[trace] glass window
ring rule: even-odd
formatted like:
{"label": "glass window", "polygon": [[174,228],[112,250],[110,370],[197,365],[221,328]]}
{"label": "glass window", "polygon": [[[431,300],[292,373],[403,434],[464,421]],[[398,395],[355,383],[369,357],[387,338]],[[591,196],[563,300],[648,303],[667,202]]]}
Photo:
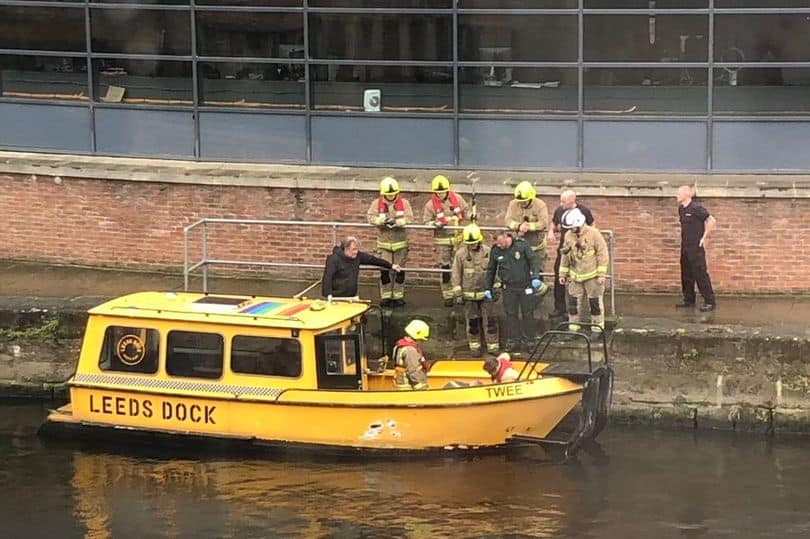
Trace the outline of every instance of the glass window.
{"label": "glass window", "polygon": [[453,104],[453,92],[452,69],[447,67],[337,65],[317,65],[311,67],[312,104],[315,110],[418,112],[452,112]]}
{"label": "glass window", "polygon": [[46,56],[10,56],[0,55],[0,96],[10,98],[77,100],[88,100],[87,79],[87,64],[85,58],[54,57]]}
{"label": "glass window", "polygon": [[99,369],[107,371],[134,372],[148,374],[157,373],[159,353],[160,337],[157,330],[138,327],[109,326],[105,331],[101,355],[99,361]]}
{"label": "glass window", "polygon": [[577,70],[573,68],[490,67],[462,67],[459,76],[459,95],[461,112],[474,113],[529,113],[540,114],[575,113],[578,107],[577,84]]}
{"label": "glass window", "polygon": [[125,103],[171,105],[193,105],[191,62],[178,61],[114,59],[98,59],[93,61],[95,96],[96,101],[111,103]]}
{"label": "glass window", "polygon": [[357,373],[357,366],[359,362],[356,356],[356,340],[357,336],[340,336],[339,332],[330,332],[317,336],[323,344],[325,375],[353,375]]}
{"label": "glass window", "polygon": [[419,9],[448,9],[452,8],[452,0],[309,0],[308,7],[341,7],[364,8],[401,8],[406,9],[410,8]]}
{"label": "glass window", "polygon": [[128,9],[107,9],[93,8],[91,14],[92,47],[94,52],[145,54],[190,55],[190,25],[188,12],[182,11]]}
{"label": "glass window", "polygon": [[584,74],[584,111],[589,114],[624,115],[665,115],[669,114],[686,115],[707,115],[707,68],[587,68]]}
{"label": "glass window", "polygon": [[461,9],[578,9],[578,0],[458,0],[458,7]]}
{"label": "glass window", "polygon": [[452,38],[451,17],[447,15],[339,15],[311,13],[309,26],[311,54],[312,58],[333,59],[407,60],[448,61],[452,59]]}
{"label": "glass window", "polygon": [[235,336],[232,341],[231,360],[231,370],[237,373],[292,377],[297,377],[301,375],[301,348],[299,340],[271,337]]}
{"label": "glass window", "polygon": [[509,16],[491,15],[460,15],[459,20],[459,56],[462,61],[577,61],[577,16],[537,15],[513,15]]}
{"label": "glass window", "polygon": [[[102,3],[115,4],[123,3],[132,4],[136,3],[139,4],[144,4],[183,5],[187,5],[191,2],[188,0],[90,0],[91,3],[95,3],[104,4]],[[75,0],[64,0],[67,1],[77,1]]]}
{"label": "glass window", "polygon": [[806,8],[810,7],[808,0],[715,0],[714,4],[716,8],[776,8],[791,7]]}
{"label": "glass window", "polygon": [[298,13],[196,12],[198,53],[203,56],[247,57],[265,58],[304,58],[303,33],[303,14]]}
{"label": "glass window", "polygon": [[205,5],[226,6],[250,6],[273,7],[301,7],[303,4],[303,0],[197,0],[194,5],[201,6]]}
{"label": "glass window", "polygon": [[708,8],[708,0],[584,0],[584,9],[673,9]]}
{"label": "glass window", "polygon": [[0,48],[11,49],[25,49],[81,52],[86,50],[84,15],[84,8],[52,8],[5,6],[0,6]]}
{"label": "glass window", "polygon": [[587,15],[584,19],[584,60],[589,61],[642,61],[647,62],[708,61],[708,15]]}
{"label": "glass window", "polygon": [[715,20],[715,61],[771,62],[784,61],[810,61],[810,19],[807,14],[797,14],[793,15],[716,15]]}
{"label": "glass window", "polygon": [[789,116],[810,114],[810,68],[729,68],[715,68],[714,105],[715,114],[740,115],[764,114]]}
{"label": "glass window", "polygon": [[198,62],[199,95],[201,104],[206,106],[288,108],[303,108],[305,101],[305,91],[303,82],[304,72],[304,64],[265,64],[232,62],[226,63]]}
{"label": "glass window", "polygon": [[221,377],[223,369],[223,339],[221,335],[209,333],[178,331],[172,331],[168,333],[166,363],[167,374],[178,376],[215,379]]}

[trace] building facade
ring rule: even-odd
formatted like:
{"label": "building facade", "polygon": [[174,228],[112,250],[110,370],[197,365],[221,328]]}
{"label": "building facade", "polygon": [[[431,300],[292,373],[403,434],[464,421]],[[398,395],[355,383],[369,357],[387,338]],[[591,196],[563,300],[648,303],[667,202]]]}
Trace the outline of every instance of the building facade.
{"label": "building facade", "polygon": [[97,2],[0,0],[0,149],[106,155],[167,157],[208,161],[242,161],[519,170],[737,172],[810,171],[810,42],[810,0],[139,0]]}

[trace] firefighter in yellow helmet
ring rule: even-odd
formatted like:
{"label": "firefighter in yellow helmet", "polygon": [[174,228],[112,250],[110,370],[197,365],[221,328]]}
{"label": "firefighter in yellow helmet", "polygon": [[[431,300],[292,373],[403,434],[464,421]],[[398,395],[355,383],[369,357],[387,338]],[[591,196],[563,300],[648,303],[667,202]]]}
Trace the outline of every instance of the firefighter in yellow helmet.
{"label": "firefighter in yellow helmet", "polygon": [[[413,221],[413,212],[410,203],[401,195],[398,182],[393,177],[385,177],[380,184],[379,197],[372,202],[367,213],[368,222],[376,227],[378,232],[376,255],[380,258],[388,261],[393,265],[404,266],[408,257],[409,245],[405,225]],[[405,271],[397,271],[393,277],[391,270],[383,269],[380,274],[380,287],[381,305],[398,307],[404,304],[404,293]]]}
{"label": "firefighter in yellow helmet", "polygon": [[[537,256],[539,263],[539,271],[543,273],[546,262],[546,240],[549,223],[549,216],[547,207],[544,201],[536,197],[536,191],[533,185],[528,181],[522,181],[516,187],[514,193],[514,199],[510,201],[506,212],[505,221],[506,227],[516,233],[516,238],[526,241]],[[540,276],[541,283],[540,287],[536,292],[538,298],[542,298],[547,292],[549,288]]]}
{"label": "firefighter in yellow helmet", "polygon": [[562,218],[561,227],[566,230],[563,243],[559,273],[559,282],[567,285],[568,294],[572,299],[576,297],[576,306],[569,304],[569,330],[579,331],[585,309],[588,309],[591,323],[600,327],[592,332],[591,338],[597,340],[604,327],[604,302],[605,282],[609,261],[609,254],[606,242],[599,230],[592,226],[586,224],[586,217],[578,207],[566,211]]}
{"label": "firefighter in yellow helmet", "polygon": [[473,357],[480,357],[482,348],[482,336],[488,353],[496,354],[499,347],[499,337],[494,301],[486,299],[485,292],[486,272],[490,255],[490,247],[483,243],[483,235],[477,224],[470,224],[463,229],[463,241],[454,256],[452,268],[452,283],[454,296],[457,302],[466,304],[466,320],[468,344]]}
{"label": "firefighter in yellow helmet", "polygon": [[428,388],[427,373],[429,369],[429,365],[422,352],[420,343],[428,339],[430,331],[428,324],[421,320],[414,319],[407,324],[404,331],[405,335],[395,343],[393,353],[395,368],[395,384],[397,389],[404,390],[412,389],[419,390]]}
{"label": "firefighter in yellow helmet", "polygon": [[[447,226],[460,226],[469,214],[469,208],[463,197],[450,189],[450,181],[445,175],[438,175],[433,178],[431,185],[432,196],[426,203],[423,210],[423,222],[427,225],[434,227],[434,250],[436,262],[439,267],[446,270],[450,270],[455,249],[461,239],[461,235],[458,230],[448,230]],[[441,274],[441,290],[443,299],[446,306],[452,306],[454,297],[450,273],[446,272]]]}

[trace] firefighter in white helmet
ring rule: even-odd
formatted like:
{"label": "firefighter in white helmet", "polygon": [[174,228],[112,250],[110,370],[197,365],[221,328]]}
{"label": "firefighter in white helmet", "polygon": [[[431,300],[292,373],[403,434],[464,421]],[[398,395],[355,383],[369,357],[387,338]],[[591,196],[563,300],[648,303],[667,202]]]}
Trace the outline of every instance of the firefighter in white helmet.
{"label": "firefighter in white helmet", "polygon": [[576,300],[576,306],[569,304],[569,330],[579,331],[586,309],[590,315],[590,323],[599,326],[592,331],[591,339],[598,339],[604,327],[604,301],[605,283],[609,260],[608,248],[604,238],[597,228],[587,225],[585,216],[577,207],[565,212],[562,218],[562,227],[566,230],[561,255],[559,283],[567,285],[568,294]]}

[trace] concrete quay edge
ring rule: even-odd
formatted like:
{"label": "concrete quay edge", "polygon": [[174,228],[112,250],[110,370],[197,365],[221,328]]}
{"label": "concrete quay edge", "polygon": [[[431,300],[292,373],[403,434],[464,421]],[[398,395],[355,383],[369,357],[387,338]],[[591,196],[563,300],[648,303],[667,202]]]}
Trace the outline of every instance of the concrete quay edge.
{"label": "concrete quay edge", "polygon": [[431,176],[440,173],[449,175],[456,190],[462,193],[472,193],[473,182],[477,194],[511,194],[518,181],[529,180],[535,184],[540,195],[557,196],[562,187],[570,187],[585,196],[620,197],[671,197],[679,184],[695,184],[699,195],[704,198],[764,198],[785,199],[810,198],[810,175],[796,174],[749,174],[638,172],[565,172],[465,170],[364,167],[213,162],[0,151],[0,175],[27,175],[39,177],[93,179],[139,182],[268,188],[347,190],[352,191],[377,191],[379,179],[387,175],[396,176],[405,192],[428,192]]}

